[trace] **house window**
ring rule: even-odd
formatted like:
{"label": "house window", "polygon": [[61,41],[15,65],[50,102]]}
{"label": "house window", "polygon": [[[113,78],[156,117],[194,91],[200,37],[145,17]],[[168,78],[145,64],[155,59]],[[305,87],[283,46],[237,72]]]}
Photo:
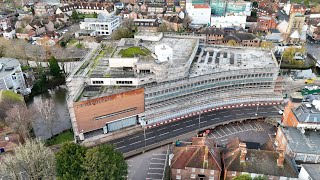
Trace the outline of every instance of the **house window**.
{"label": "house window", "polygon": [[92,81],[93,84],[103,84],[103,81]]}
{"label": "house window", "polygon": [[176,179],[179,180],[181,179],[181,175],[176,175]]}
{"label": "house window", "polygon": [[192,172],[195,172],[195,168],[192,168]]}
{"label": "house window", "polygon": [[200,169],[200,172],[203,173],[204,173],[204,169]]}
{"label": "house window", "polygon": [[181,171],[180,169],[177,169],[177,172],[178,174],[182,172]]}
{"label": "house window", "polygon": [[233,171],[232,174],[232,176],[236,176],[236,171]]}
{"label": "house window", "polygon": [[214,174],[214,170],[211,170],[210,173],[212,176]]}
{"label": "house window", "polygon": [[214,176],[210,176],[209,179],[210,180],[214,180]]}

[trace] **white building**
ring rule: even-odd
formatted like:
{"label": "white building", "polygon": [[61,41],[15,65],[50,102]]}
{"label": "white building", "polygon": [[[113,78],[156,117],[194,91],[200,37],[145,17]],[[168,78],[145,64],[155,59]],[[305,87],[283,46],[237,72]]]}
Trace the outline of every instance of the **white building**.
{"label": "white building", "polygon": [[158,61],[162,62],[171,61],[172,61],[173,57],[173,49],[167,45],[163,44],[155,46],[155,53],[157,57]]}
{"label": "white building", "polygon": [[320,176],[320,164],[302,164],[301,166],[301,170],[299,174],[299,180],[318,180]]}
{"label": "white building", "polygon": [[247,15],[236,15],[238,16],[232,15],[228,15],[226,16],[212,16],[211,19],[211,26],[214,26],[218,28],[222,28],[235,26],[245,28]]}
{"label": "white building", "polygon": [[87,32],[88,35],[92,36],[111,35],[114,30],[119,27],[120,23],[120,21],[119,17],[113,16],[109,17],[104,14],[100,14],[99,13],[98,18],[86,18],[85,17],[84,22],[80,22],[80,32],[78,32],[77,31],[76,36],[78,36]]}
{"label": "white building", "polygon": [[11,39],[13,39],[14,38],[16,34],[16,30],[11,28],[6,29],[3,33],[3,37],[8,40]]}
{"label": "white building", "polygon": [[22,70],[21,69],[20,63],[18,60],[9,58],[0,58],[0,90],[10,90],[16,93],[20,93],[24,95],[30,93],[30,89],[26,87],[25,81]]}
{"label": "white building", "polygon": [[197,4],[195,5],[191,5],[187,6],[187,10],[188,14],[191,18],[192,20],[192,24],[201,25],[206,25],[210,24],[211,13],[211,9],[209,5],[205,5]]}

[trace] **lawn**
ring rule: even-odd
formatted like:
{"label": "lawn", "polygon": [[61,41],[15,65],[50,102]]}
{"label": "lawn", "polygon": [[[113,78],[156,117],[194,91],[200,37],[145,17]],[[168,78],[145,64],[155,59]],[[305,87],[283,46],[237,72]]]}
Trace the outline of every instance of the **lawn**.
{"label": "lawn", "polygon": [[17,102],[23,102],[24,100],[23,96],[22,96],[19,94],[13,92],[9,90],[0,90],[0,102],[2,99],[6,99]]}
{"label": "lawn", "polygon": [[142,56],[146,56],[146,55],[150,54],[150,51],[144,48],[136,47],[130,47],[126,49],[121,49],[119,52],[119,54],[123,57],[134,57],[138,55]]}
{"label": "lawn", "polygon": [[46,141],[46,144],[49,146],[53,145],[62,144],[62,143],[74,140],[74,136],[73,132],[70,131],[72,130],[67,130],[69,131],[66,131],[62,133],[57,135],[50,139]]}
{"label": "lawn", "polygon": [[95,14],[80,14],[79,12],[78,17],[79,18],[81,19],[86,18],[95,18],[94,15]]}

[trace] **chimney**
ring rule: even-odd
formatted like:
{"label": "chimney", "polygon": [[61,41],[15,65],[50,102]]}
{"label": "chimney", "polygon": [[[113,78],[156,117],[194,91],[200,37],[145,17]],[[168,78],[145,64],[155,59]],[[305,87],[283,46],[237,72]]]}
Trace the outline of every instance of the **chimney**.
{"label": "chimney", "polygon": [[284,163],[285,158],[284,151],[282,148],[279,148],[277,149],[279,153],[279,156],[277,160],[277,165],[280,167],[282,167]]}
{"label": "chimney", "polygon": [[246,144],[244,143],[240,143],[239,146],[240,154],[241,152],[240,158],[240,162],[245,162],[246,158],[247,151]]}

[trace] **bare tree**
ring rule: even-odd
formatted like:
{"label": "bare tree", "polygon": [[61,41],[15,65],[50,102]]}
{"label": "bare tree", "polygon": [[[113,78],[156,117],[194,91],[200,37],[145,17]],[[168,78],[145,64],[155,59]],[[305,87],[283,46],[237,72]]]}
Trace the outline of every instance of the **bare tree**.
{"label": "bare tree", "polygon": [[53,135],[54,120],[55,116],[54,103],[52,99],[45,99],[44,101],[42,98],[37,106],[38,111],[40,114],[42,120],[45,124],[47,129],[52,137],[54,134]]}
{"label": "bare tree", "polygon": [[20,136],[24,141],[31,137],[30,134],[31,129],[32,131],[32,124],[34,120],[34,118],[35,112],[33,108],[27,108],[27,106],[25,104],[21,103],[17,104],[16,104],[6,112],[6,116],[5,121],[8,126],[12,128],[15,132],[19,134]]}
{"label": "bare tree", "polygon": [[13,179],[17,180],[28,179],[33,180],[42,179],[46,179],[51,180],[55,179],[55,158],[54,154],[51,149],[45,146],[43,142],[38,139],[34,140],[27,140],[24,145],[20,145],[14,150],[14,155],[8,154],[2,158],[0,165],[0,177],[4,179]]}

